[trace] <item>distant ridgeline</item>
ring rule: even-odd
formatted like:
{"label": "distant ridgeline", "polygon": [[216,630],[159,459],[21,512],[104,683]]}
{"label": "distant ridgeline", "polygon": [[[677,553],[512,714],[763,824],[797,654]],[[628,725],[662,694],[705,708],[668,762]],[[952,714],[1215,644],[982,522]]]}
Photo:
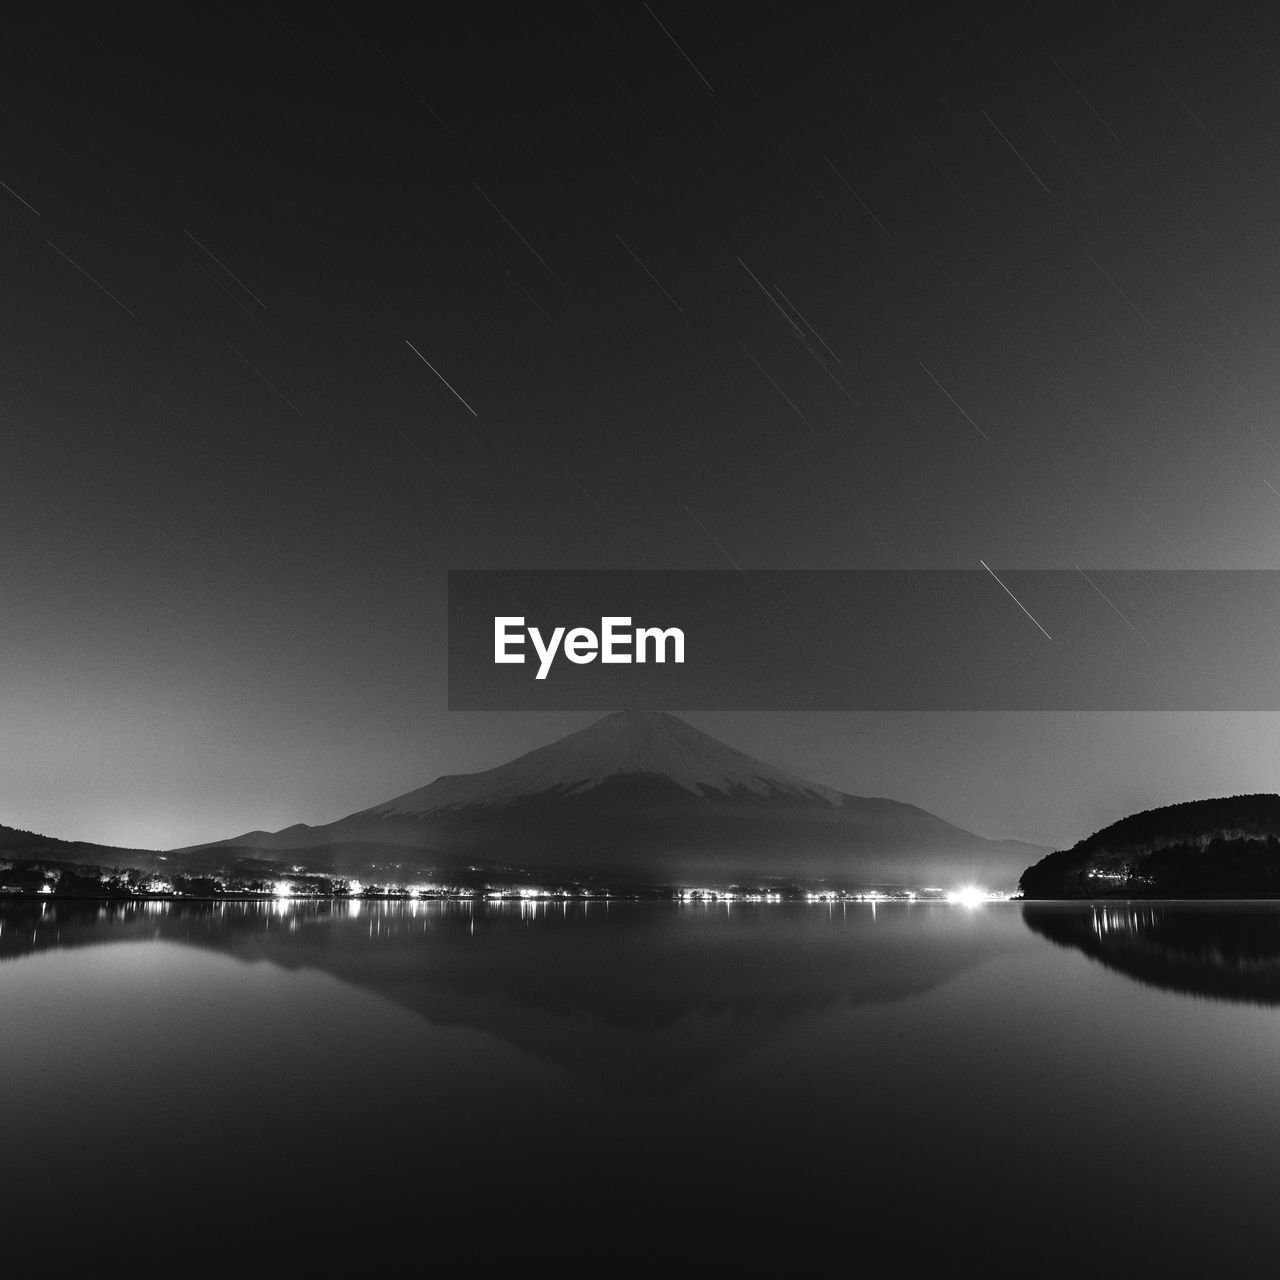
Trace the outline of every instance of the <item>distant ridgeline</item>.
{"label": "distant ridgeline", "polygon": [[1280,898],[1280,794],[1255,794],[1184,802],[1135,814],[1097,832],[1070,849],[1051,853],[1023,873],[1018,886],[1028,899],[1122,898]]}
{"label": "distant ridgeline", "polygon": [[0,825],[0,893],[24,893],[51,892],[58,887],[87,896],[111,896],[132,892],[158,864],[158,854],[153,851],[121,848],[79,841],[69,841],[7,826]]}
{"label": "distant ridgeline", "polygon": [[[56,894],[61,897],[100,898],[165,895],[217,896],[226,893],[271,893],[283,868],[261,859],[224,857],[216,867],[208,858],[185,864],[159,851],[106,846],[84,841],[69,841],[0,825],[0,895]],[[290,876],[291,880],[304,882],[301,891],[328,894],[335,892],[335,882],[323,876]]]}

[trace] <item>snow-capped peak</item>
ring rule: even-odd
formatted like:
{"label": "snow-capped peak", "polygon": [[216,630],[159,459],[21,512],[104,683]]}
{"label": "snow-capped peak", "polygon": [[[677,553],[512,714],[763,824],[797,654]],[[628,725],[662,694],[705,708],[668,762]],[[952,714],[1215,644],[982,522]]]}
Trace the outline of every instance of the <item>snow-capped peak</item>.
{"label": "snow-capped peak", "polygon": [[421,814],[469,806],[501,804],[551,791],[569,795],[587,792],[610,779],[636,775],[661,777],[696,795],[745,791],[762,797],[779,794],[840,806],[845,800],[840,792],[805,781],[727,746],[671,714],[647,712],[617,712],[577,732],[491,770],[466,775],[448,775],[366,812],[374,815]]}

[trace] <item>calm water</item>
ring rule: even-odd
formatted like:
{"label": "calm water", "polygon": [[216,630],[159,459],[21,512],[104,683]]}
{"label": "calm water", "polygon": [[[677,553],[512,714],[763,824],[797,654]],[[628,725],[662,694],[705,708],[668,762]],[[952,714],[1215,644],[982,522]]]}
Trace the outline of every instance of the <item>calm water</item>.
{"label": "calm water", "polygon": [[496,1231],[567,1250],[603,1225],[617,1239],[665,1239],[692,1226],[727,1255],[748,1240],[828,1238],[920,1263],[960,1257],[1031,1275],[1069,1270],[1218,1274],[1232,1257],[1269,1258],[1280,1239],[1280,909],[1271,906],[783,905],[358,903],[354,904],[112,904],[0,903],[0,1207],[52,1229],[59,1246],[119,1239],[307,1241],[493,1239]]}

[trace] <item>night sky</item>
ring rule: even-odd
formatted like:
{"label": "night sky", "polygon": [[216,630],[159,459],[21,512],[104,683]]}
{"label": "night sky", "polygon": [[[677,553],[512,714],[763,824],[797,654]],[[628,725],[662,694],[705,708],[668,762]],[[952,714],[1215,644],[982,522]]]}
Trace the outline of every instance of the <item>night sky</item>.
{"label": "night sky", "polygon": [[[0,33],[0,822],[69,838],[163,847],[338,817],[448,773],[489,766],[592,720],[587,714],[447,713],[444,578],[448,568],[1274,568],[1280,543],[1280,23],[1263,6],[569,4],[536,6],[244,5],[8,5]],[[1136,807],[1278,785],[1280,718],[1269,715],[721,714],[688,717],[738,747],[842,790],[911,800],[981,833],[1067,844]]]}

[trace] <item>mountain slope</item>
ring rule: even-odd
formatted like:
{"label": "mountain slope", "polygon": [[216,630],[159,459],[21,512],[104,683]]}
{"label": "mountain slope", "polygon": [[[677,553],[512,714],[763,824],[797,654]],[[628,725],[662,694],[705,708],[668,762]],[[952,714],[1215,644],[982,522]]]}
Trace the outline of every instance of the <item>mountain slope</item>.
{"label": "mountain slope", "polygon": [[587,728],[488,771],[447,777],[322,827],[295,826],[277,833],[253,832],[221,844],[260,854],[275,850],[313,869],[373,875],[371,868],[393,864],[400,876],[477,867],[591,881],[611,887],[777,880],[847,886],[881,884],[949,886],[967,881],[1012,888],[1020,869],[1042,850],[1016,842],[986,840],[907,803],[851,796],[804,780],[728,746],[669,714],[621,712],[606,717]]}

